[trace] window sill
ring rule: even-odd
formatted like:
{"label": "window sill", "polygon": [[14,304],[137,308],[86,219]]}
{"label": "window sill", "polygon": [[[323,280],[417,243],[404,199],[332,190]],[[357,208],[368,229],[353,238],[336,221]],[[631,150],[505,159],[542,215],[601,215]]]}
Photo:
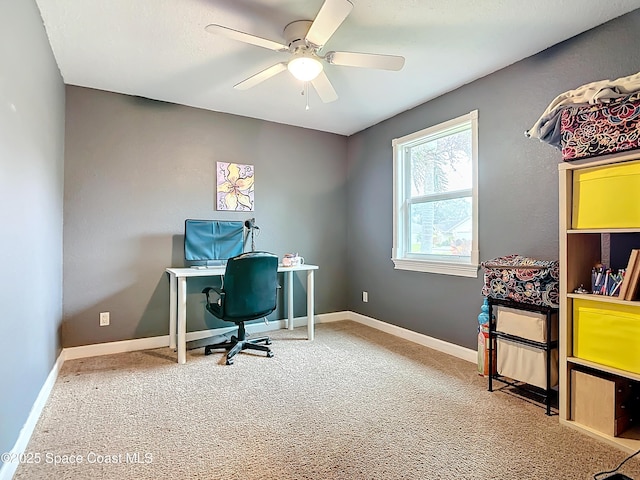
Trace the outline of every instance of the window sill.
{"label": "window sill", "polygon": [[404,270],[459,276],[477,278],[479,265],[453,263],[455,262],[439,262],[419,260],[412,260],[400,258],[391,258],[394,263],[395,269]]}

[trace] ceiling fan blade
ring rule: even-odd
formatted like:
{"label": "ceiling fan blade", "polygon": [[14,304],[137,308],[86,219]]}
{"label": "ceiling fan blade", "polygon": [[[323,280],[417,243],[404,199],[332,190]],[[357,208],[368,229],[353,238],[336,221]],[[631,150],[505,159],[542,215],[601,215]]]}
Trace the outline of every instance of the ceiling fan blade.
{"label": "ceiling fan blade", "polygon": [[378,69],[397,71],[403,68],[405,61],[404,57],[400,56],[373,54],[346,52],[330,52],[326,54],[325,58],[328,63],[336,65]]}
{"label": "ceiling fan blade", "polygon": [[235,85],[234,84],[234,88],[240,90],[246,90],[253,87],[258,84],[274,76],[283,71],[287,70],[287,65],[285,62],[281,62],[270,67],[250,77]]}
{"label": "ceiling fan blade", "polygon": [[323,71],[313,80],[311,82],[323,103],[329,103],[339,99],[336,92],[324,71]]}
{"label": "ceiling fan blade", "polygon": [[268,49],[278,51],[288,51],[288,46],[277,42],[239,31],[230,28],[215,24],[212,24],[205,27],[206,31],[213,34],[218,34],[234,40],[262,47]]}
{"label": "ceiling fan blade", "polygon": [[348,0],[325,0],[310,28],[306,36],[307,41],[318,47],[323,46],[347,17],[354,5]]}

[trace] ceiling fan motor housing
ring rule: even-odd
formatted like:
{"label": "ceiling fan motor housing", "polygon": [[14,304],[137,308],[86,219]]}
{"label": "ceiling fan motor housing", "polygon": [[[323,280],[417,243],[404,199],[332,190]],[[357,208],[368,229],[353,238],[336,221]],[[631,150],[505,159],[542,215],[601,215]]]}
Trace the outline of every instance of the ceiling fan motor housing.
{"label": "ceiling fan motor housing", "polygon": [[305,39],[306,36],[311,26],[312,21],[306,20],[299,20],[289,23],[284,29],[283,34],[290,51],[294,53],[298,50],[312,50],[313,52],[315,46],[309,44]]}

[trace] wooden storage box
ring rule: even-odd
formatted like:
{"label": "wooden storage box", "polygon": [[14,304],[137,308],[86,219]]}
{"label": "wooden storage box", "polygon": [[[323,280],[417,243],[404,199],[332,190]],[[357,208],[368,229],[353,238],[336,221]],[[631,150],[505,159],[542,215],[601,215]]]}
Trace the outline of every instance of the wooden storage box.
{"label": "wooden storage box", "polygon": [[573,299],[573,356],[608,366],[635,373],[640,373],[640,308],[636,306],[610,303],[605,303],[580,299]]}
{"label": "wooden storage box", "polygon": [[607,379],[576,370],[571,370],[571,419],[580,424],[594,429],[602,433],[613,436],[618,436],[628,428],[631,420],[629,403],[632,397],[632,389],[629,381],[621,378]]}
{"label": "wooden storage box", "polygon": [[636,201],[640,189],[640,160],[601,167],[595,167],[576,170],[573,175],[573,191],[572,228],[577,229],[602,228],[628,228],[640,225],[640,202]]}

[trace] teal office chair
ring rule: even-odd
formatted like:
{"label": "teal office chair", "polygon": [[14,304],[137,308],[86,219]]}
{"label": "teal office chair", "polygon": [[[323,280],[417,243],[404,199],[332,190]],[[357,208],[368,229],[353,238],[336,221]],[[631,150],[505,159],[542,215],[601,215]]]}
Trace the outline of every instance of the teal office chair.
{"label": "teal office chair", "polygon": [[[234,364],[235,355],[242,350],[248,349],[266,352],[267,357],[272,357],[273,353],[267,345],[271,345],[271,339],[267,336],[251,339],[246,338],[245,322],[265,317],[275,310],[278,285],[277,279],[278,257],[270,253],[264,252],[248,252],[229,259],[226,266],[222,288],[207,287],[202,291],[206,296],[206,309],[214,316],[225,321],[232,322],[239,326],[237,335],[232,336],[230,341],[206,346],[204,355],[210,355],[213,349],[219,349],[223,348],[227,350],[226,365]],[[212,302],[211,292],[215,292]]]}

